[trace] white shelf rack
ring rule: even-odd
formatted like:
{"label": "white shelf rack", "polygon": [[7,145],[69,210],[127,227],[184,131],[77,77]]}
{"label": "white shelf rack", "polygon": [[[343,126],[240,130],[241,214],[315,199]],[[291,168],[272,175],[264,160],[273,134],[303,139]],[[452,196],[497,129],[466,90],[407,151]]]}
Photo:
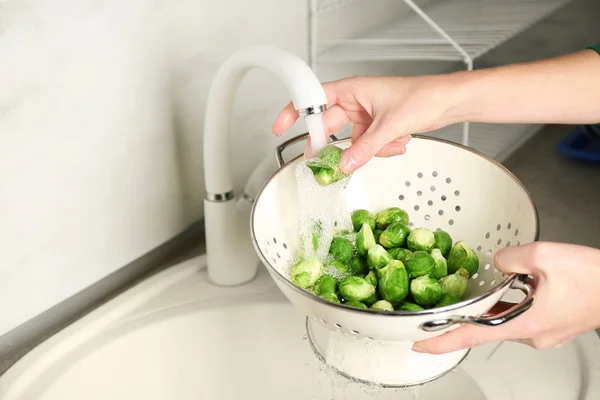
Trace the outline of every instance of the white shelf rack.
{"label": "white shelf rack", "polygon": [[[401,0],[413,11],[402,18],[369,31],[358,37],[332,40],[319,37],[319,17],[343,7],[351,7],[357,3],[370,0],[309,0],[310,8],[309,44],[310,52],[309,61],[314,71],[322,63],[424,61],[449,61],[462,62],[467,70],[474,69],[474,61],[494,48],[538,22],[572,0],[433,0],[421,7],[412,0]],[[540,127],[528,125],[498,125],[465,123],[460,126],[452,126],[429,134],[479,149],[493,158],[506,156]],[[374,8],[377,3],[371,3]]]}

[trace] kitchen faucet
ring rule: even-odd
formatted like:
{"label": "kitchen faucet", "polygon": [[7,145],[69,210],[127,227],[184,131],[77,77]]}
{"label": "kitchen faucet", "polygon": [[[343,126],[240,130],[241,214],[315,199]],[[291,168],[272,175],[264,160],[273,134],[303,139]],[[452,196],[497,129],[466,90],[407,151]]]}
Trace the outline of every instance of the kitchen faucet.
{"label": "kitchen faucet", "polygon": [[203,139],[205,186],[204,212],[208,279],[215,284],[225,286],[234,286],[250,281],[257,273],[259,261],[251,242],[250,231],[250,216],[248,210],[240,210],[236,206],[231,168],[230,141],[230,120],[235,97],[239,85],[247,72],[254,68],[261,68],[271,72],[282,80],[291,96],[295,108],[303,118],[324,112],[327,104],[326,95],[319,80],[312,70],[302,59],[290,52],[270,46],[258,45],[244,48],[236,52],[225,61],[218,71],[211,87],[206,108]]}

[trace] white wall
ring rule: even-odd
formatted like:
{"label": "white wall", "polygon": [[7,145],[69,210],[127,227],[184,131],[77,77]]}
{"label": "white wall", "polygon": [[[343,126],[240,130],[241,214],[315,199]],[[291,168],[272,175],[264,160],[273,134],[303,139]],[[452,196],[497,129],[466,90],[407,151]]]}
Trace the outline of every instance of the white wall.
{"label": "white wall", "polygon": [[[249,44],[273,44],[307,58],[307,2],[303,0],[212,0],[0,0],[0,257],[0,335],[82,289],[177,234],[202,216],[204,185],[202,158],[202,130],[207,94],[218,67],[233,51]],[[272,122],[289,97],[281,83],[264,71],[251,71],[241,85],[232,120],[232,147],[236,162],[233,168],[235,185],[238,192],[259,160],[272,154],[280,140],[269,133]],[[392,8],[393,0],[379,0],[380,11],[367,13],[360,8],[346,12],[341,23],[349,21],[356,28],[365,29],[387,19],[401,8]],[[335,65],[319,68],[319,76],[326,80],[371,70],[372,65],[349,66]],[[384,64],[376,73],[398,72],[397,64]],[[302,121],[286,137],[306,130]]]}

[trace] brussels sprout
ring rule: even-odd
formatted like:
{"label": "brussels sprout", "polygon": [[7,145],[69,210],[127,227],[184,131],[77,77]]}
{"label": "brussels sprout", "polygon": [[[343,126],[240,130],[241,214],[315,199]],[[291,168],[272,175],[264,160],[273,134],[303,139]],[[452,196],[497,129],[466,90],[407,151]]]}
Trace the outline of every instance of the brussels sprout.
{"label": "brussels sprout", "polygon": [[378,229],[374,229],[376,230],[373,230],[373,234],[375,239],[375,242],[378,244],[380,244],[380,239],[381,235],[383,232],[383,230]]}
{"label": "brussels sprout", "polygon": [[382,245],[376,245],[368,251],[367,258],[367,263],[370,269],[379,269],[385,267],[392,259],[392,258]]}
{"label": "brussels sprout", "polygon": [[319,246],[319,242],[322,234],[323,232],[322,223],[319,219],[319,221],[317,221],[313,224],[312,233],[312,237],[313,251],[317,251]]}
{"label": "brussels sprout", "polygon": [[410,311],[408,312],[415,311],[419,311],[424,310],[424,308],[414,303],[406,301],[404,301],[398,305],[396,309],[396,311]]}
{"label": "brussels sprout", "polygon": [[330,245],[329,254],[336,260],[344,264],[348,264],[351,260],[354,255],[354,246],[351,241],[345,238],[339,237],[334,237]]}
{"label": "brussels sprout", "polygon": [[393,304],[398,304],[405,299],[409,292],[409,279],[408,274],[404,265],[401,261],[396,260],[392,260],[383,268],[378,271],[379,276],[378,289],[381,298]]}
{"label": "brussels sprout", "polygon": [[339,284],[339,291],[342,296],[347,300],[351,300],[362,301],[367,299],[374,294],[376,290],[374,285],[370,283],[363,278],[356,276],[350,276],[343,279]]}
{"label": "brussels sprout", "polygon": [[438,280],[448,275],[447,261],[444,257],[439,249],[435,248],[431,251],[431,255],[434,260],[435,264],[432,274],[433,277]]}
{"label": "brussels sprout", "polygon": [[406,247],[413,252],[418,251],[423,251],[430,252],[433,248],[435,243],[435,239],[434,235],[432,231],[426,228],[417,228],[412,230],[408,236],[406,242]]}
{"label": "brussels sprout", "polygon": [[462,241],[458,241],[451,250],[447,259],[448,271],[451,275],[456,272],[461,268],[466,269],[469,273],[469,277],[476,273],[479,267],[479,260],[477,255],[468,243]]}
{"label": "brussels sprout", "polygon": [[364,279],[368,282],[372,284],[373,286],[377,287],[378,283],[378,278],[375,272],[374,271],[370,271],[365,277]]}
{"label": "brussels sprout", "polygon": [[396,207],[391,207],[377,213],[376,218],[376,228],[379,229],[384,230],[391,224],[395,222],[400,222],[408,226],[409,221],[409,217],[406,211],[400,208]]}
{"label": "brussels sprout", "polygon": [[447,306],[458,303],[462,300],[462,298],[455,295],[446,293],[442,297],[440,301],[434,306],[437,308]]}
{"label": "brussels sprout", "polygon": [[321,296],[327,293],[336,293],[338,281],[335,278],[328,274],[323,274],[315,284],[315,291],[318,296]]}
{"label": "brussels sprout", "polygon": [[458,271],[439,280],[442,290],[444,294],[451,294],[460,298],[464,296],[468,286],[469,273],[465,268],[460,268]]}
{"label": "brussels sprout", "polygon": [[293,283],[300,287],[305,289],[313,285],[321,276],[323,269],[323,264],[317,259],[309,258],[299,262],[290,268],[289,275]]}
{"label": "brussels sprout", "polygon": [[410,231],[408,226],[401,222],[394,222],[387,227],[383,232],[380,237],[379,242],[382,246],[389,249],[401,247],[405,244]]}
{"label": "brussels sprout", "polygon": [[375,230],[375,217],[370,211],[362,209],[358,209],[353,211],[351,215],[351,220],[353,227],[354,231],[357,232],[361,229],[363,224],[366,223],[368,224],[372,231]]}
{"label": "brussels sprout", "polygon": [[391,303],[385,300],[378,300],[378,301],[371,305],[370,308],[373,309],[384,311],[394,311],[394,309]]}
{"label": "brussels sprout", "polygon": [[317,182],[322,186],[326,186],[332,183],[339,181],[348,176],[342,172],[339,167],[339,164],[343,151],[340,147],[333,145],[326,145],[320,152],[316,160],[308,160],[306,164],[308,168],[310,168]]}
{"label": "brussels sprout", "polygon": [[356,246],[358,254],[363,257],[366,257],[369,250],[377,244],[374,237],[373,233],[370,227],[367,223],[364,223],[358,233],[356,237]]}
{"label": "brussels sprout", "polygon": [[365,305],[370,306],[377,302],[379,299],[376,292],[374,294],[370,296],[366,299],[362,301]]}
{"label": "brussels sprout", "polygon": [[368,307],[363,303],[358,301],[352,300],[350,300],[345,303],[346,305],[358,308],[367,309]]}
{"label": "brussels sprout", "polygon": [[416,303],[424,307],[433,306],[440,301],[443,295],[442,289],[440,283],[432,277],[428,275],[424,275],[416,278],[411,281],[410,290]]}
{"label": "brussels sprout", "polygon": [[330,260],[326,262],[326,267],[331,267],[338,271],[342,272],[344,274],[349,274],[350,271],[348,266],[339,262],[340,261],[334,260]]}
{"label": "brussels sprout", "polygon": [[405,257],[404,264],[408,272],[411,279],[415,278],[432,273],[435,267],[435,261],[429,252],[422,251],[415,251]]}
{"label": "brussels sprout", "polygon": [[325,293],[322,295],[318,297],[320,297],[326,300],[337,303],[340,303],[340,301],[336,293]]}
{"label": "brussels sprout", "polygon": [[413,253],[409,250],[404,248],[392,248],[394,249],[389,249],[388,252],[392,258],[403,262],[404,263],[407,256]]}
{"label": "brussels sprout", "polygon": [[435,240],[434,248],[439,249],[444,257],[447,257],[452,247],[452,239],[450,235],[446,232],[441,230],[437,230],[439,231],[434,232],[434,236]]}
{"label": "brussels sprout", "polygon": [[368,274],[369,270],[367,263],[365,259],[359,256],[355,256],[350,263],[349,268],[349,272],[353,275]]}

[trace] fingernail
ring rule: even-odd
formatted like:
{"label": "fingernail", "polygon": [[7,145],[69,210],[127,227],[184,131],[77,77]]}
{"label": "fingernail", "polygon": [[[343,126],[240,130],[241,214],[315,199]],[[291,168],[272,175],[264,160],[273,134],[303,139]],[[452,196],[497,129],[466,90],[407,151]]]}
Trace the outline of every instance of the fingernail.
{"label": "fingernail", "polygon": [[348,173],[355,169],[358,164],[356,160],[350,156],[345,153],[344,153],[341,160],[340,167],[343,173]]}
{"label": "fingernail", "polygon": [[427,353],[427,350],[425,346],[420,343],[415,343],[412,348],[413,351],[420,353]]}

